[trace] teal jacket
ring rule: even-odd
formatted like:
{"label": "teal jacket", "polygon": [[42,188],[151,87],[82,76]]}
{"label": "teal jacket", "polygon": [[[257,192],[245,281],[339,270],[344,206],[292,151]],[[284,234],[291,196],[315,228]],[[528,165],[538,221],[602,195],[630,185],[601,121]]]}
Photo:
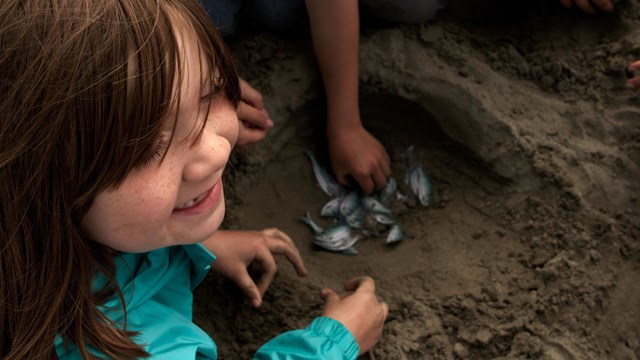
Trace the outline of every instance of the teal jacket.
{"label": "teal jacket", "polygon": [[[141,333],[135,339],[136,343],[143,344],[154,360],[199,359],[217,359],[217,351],[215,343],[206,333],[192,322],[192,310],[193,290],[206,275],[216,257],[200,244],[182,246],[176,246],[139,254],[124,253],[116,258],[116,279],[122,291],[126,303],[127,313],[127,329]],[[352,335],[341,323],[326,317],[318,317],[305,329],[289,331],[279,335],[264,345],[256,352],[254,359],[285,359],[290,360],[323,359],[356,359],[360,349]],[[115,296],[100,309],[121,327],[124,319],[119,300]],[[64,344],[59,336],[55,342],[56,353],[60,359],[81,359],[75,344]],[[101,288],[105,282],[104,276],[94,279],[94,288]]]}

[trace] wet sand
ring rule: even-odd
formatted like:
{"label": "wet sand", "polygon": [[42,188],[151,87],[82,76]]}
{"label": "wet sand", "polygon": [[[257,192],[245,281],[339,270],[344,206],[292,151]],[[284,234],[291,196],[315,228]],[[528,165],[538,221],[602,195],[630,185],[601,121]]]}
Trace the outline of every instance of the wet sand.
{"label": "wet sand", "polygon": [[433,23],[416,26],[363,25],[361,44],[361,110],[365,125],[386,147],[393,161],[393,176],[401,180],[407,168],[402,154],[410,144],[434,181],[434,204],[400,209],[398,219],[408,236],[396,245],[386,245],[383,236],[359,240],[357,257],[324,251],[311,243],[311,231],[298,219],[309,210],[318,220],[320,208],[329,199],[316,184],[305,151],[324,152],[322,85],[314,63],[307,32],[287,36],[250,29],[231,41],[242,76],[262,92],[276,125],[262,144],[234,153],[226,178],[227,217],[222,227],[237,229],[280,228],[292,237],[302,253],[311,275],[300,279],[283,258],[279,260],[280,271],[259,310],[250,309],[234,285],[212,273],[196,291],[194,318],[217,342],[221,359],[248,359],[258,346],[282,331],[306,326],[321,310],[320,288],[327,286],[339,289],[348,277],[365,274],[376,278],[380,296],[391,306],[381,343],[372,350],[376,359],[635,359],[640,355],[640,99],[625,87],[624,67],[640,56],[640,4],[625,1],[615,14],[593,17],[561,8],[555,1],[529,1],[491,6],[464,1],[445,10]]}

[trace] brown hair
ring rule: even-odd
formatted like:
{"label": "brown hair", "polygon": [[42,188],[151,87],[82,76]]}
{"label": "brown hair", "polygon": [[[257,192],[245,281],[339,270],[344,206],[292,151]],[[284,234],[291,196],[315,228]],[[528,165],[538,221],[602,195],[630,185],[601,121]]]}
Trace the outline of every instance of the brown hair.
{"label": "brown hair", "polygon": [[[204,61],[203,68],[219,71],[224,93],[236,106],[239,93],[238,78],[223,42],[197,0],[2,0],[0,7],[0,358],[13,359],[56,358],[54,343],[57,334],[66,342],[75,342],[83,358],[96,358],[87,350],[91,347],[109,358],[132,358],[149,356],[131,337],[135,334],[117,327],[97,308],[114,294],[121,295],[114,278],[114,251],[86,238],[79,226],[97,194],[118,185],[152,153],[163,124],[167,121],[169,109],[177,101],[182,68],[175,26],[189,26],[196,34]],[[109,285],[97,294],[92,292],[92,280],[99,271],[108,277]]]}

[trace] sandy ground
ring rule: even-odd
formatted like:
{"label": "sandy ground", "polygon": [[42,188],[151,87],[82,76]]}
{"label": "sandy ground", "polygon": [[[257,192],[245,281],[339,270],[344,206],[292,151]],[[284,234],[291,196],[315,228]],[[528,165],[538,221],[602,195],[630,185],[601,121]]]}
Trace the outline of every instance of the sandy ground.
{"label": "sandy ground", "polygon": [[224,228],[259,229],[275,226],[288,233],[296,242],[312,274],[299,279],[284,259],[280,259],[280,271],[259,310],[250,308],[232,283],[211,274],[197,290],[194,319],[217,341],[221,359],[248,359],[259,345],[284,330],[305,327],[321,310],[320,289],[327,285],[339,290],[347,277],[366,274],[376,278],[380,295],[391,307],[381,342],[363,359],[638,359],[640,350],[640,99],[625,87],[624,67],[640,56],[640,4],[626,0],[615,14],[593,17],[564,9],[555,1],[503,1],[491,7],[467,0],[447,8],[433,23],[416,26],[386,26],[364,23],[361,42],[362,115],[367,128],[379,138],[392,156],[394,177],[401,179],[406,171],[403,153],[411,144],[435,183],[434,203],[428,207],[409,207],[399,212],[398,220],[409,236],[394,246],[386,245],[382,237],[361,239],[356,246],[360,255],[348,256],[321,250],[311,243],[311,231],[298,219],[308,210],[316,217],[328,198],[316,184],[305,151],[323,151],[323,98],[307,31],[286,35],[267,33],[251,28],[230,41],[243,76],[263,92],[275,125],[266,141],[234,155],[227,176],[228,214]]}

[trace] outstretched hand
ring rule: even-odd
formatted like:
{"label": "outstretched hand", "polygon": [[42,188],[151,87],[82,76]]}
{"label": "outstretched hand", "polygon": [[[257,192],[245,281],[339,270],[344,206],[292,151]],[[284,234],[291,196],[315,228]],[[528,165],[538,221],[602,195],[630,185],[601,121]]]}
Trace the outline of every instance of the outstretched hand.
{"label": "outstretched hand", "polygon": [[328,135],[328,144],[332,167],[335,175],[338,182],[345,186],[351,186],[350,177],[358,183],[365,194],[371,194],[374,190],[383,188],[387,180],[391,173],[389,156],[381,143],[362,126],[349,128],[345,128]]}
{"label": "outstretched hand", "polygon": [[[308,272],[297,248],[289,236],[276,228],[270,228],[260,231],[218,231],[209,239],[202,244],[218,257],[212,265],[212,269],[221,273],[236,283],[241,289],[252,305],[257,308],[262,304],[262,298],[273,280],[277,271],[277,265],[273,254],[282,254],[293,264],[299,276],[306,276]],[[257,264],[262,272],[259,278],[255,281],[250,276],[247,267],[253,263]]]}
{"label": "outstretched hand", "polygon": [[635,75],[635,73],[640,71],[640,60],[637,60],[629,65],[628,68],[629,75],[630,77],[627,81],[627,86],[635,91],[640,94],[640,75]]}
{"label": "outstretched hand", "polygon": [[240,78],[239,81],[240,85],[241,97],[237,112],[240,123],[239,136],[235,147],[242,148],[257,143],[265,138],[269,129],[273,126],[273,122],[269,117],[269,115],[264,105],[262,94],[251,86],[244,80]]}
{"label": "outstretched hand", "polygon": [[378,342],[381,336],[384,323],[389,311],[387,304],[378,300],[375,293],[375,284],[373,279],[369,277],[361,277],[348,280],[345,285],[345,290],[349,293],[338,295],[332,290],[328,288],[323,289],[321,294],[326,301],[323,316],[331,318],[340,322],[351,332],[359,346],[360,350],[360,354],[367,352]]}
{"label": "outstretched hand", "polygon": [[567,8],[572,8],[574,5],[581,9],[584,12],[590,14],[595,14],[599,11],[609,12],[613,12],[615,6],[613,0],[560,0],[563,6]]}

